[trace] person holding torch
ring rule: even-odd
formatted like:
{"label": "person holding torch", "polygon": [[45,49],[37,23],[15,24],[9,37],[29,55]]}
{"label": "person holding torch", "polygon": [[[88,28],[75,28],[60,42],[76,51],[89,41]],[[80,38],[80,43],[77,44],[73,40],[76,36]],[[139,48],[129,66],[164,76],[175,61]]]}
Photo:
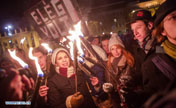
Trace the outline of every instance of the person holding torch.
{"label": "person holding torch", "polygon": [[53,65],[55,66],[55,70],[56,72],[53,76],[48,79],[48,85],[49,89],[48,94],[48,101],[51,106],[51,107],[58,108],[96,108],[96,107],[93,101],[86,85],[85,80],[81,71],[77,72],[77,80],[78,78],[77,87],[77,91],[79,91],[75,93],[75,74],[72,60],[71,60],[69,52],[64,48],[58,48],[54,50],[51,60]]}
{"label": "person holding torch", "polygon": [[47,56],[47,51],[41,46],[40,46],[36,48],[32,51],[33,55],[33,56],[37,57],[38,61],[39,66],[40,64],[41,69],[44,73],[45,80],[44,84],[41,85],[38,92],[40,97],[38,101],[37,102],[37,106],[40,107],[44,107],[42,108],[46,107],[50,107],[49,106],[47,103],[47,95],[49,87],[48,89],[47,84],[47,80],[50,75],[52,75],[54,68],[51,66],[53,66],[50,61],[50,57]]}
{"label": "person holding torch", "polygon": [[[112,96],[112,102],[114,107],[119,106],[117,102],[118,102],[117,98],[120,97],[120,106],[124,108],[132,107],[133,106],[138,107],[138,103],[133,100],[137,99],[133,96],[130,95],[136,93],[134,92],[137,87],[137,85],[135,81],[134,80],[134,59],[130,52],[129,52],[125,49],[124,45],[119,36],[118,37],[116,33],[113,33],[109,41],[109,46],[108,46],[110,53],[108,57],[107,68],[111,71],[107,72],[106,71],[105,77],[107,82],[113,85],[113,89],[111,89],[111,91],[105,86],[107,85],[103,85],[103,88],[105,92],[109,92]],[[113,79],[112,80],[112,75],[115,78]],[[131,99],[132,98],[134,99]]]}

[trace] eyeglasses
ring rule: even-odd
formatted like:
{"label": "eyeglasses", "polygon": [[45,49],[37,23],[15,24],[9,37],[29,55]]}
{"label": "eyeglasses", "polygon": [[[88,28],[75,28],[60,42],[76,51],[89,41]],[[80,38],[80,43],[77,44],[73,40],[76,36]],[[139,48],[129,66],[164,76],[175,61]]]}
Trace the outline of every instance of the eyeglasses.
{"label": "eyeglasses", "polygon": [[172,14],[174,15],[171,15],[167,18],[163,21],[165,22],[166,21],[172,21],[176,20],[176,14]]}

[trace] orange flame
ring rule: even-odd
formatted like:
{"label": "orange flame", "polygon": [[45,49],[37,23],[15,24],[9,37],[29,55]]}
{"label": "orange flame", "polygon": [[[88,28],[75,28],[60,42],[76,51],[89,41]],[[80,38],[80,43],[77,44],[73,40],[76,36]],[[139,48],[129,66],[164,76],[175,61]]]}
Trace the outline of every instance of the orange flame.
{"label": "orange flame", "polygon": [[44,43],[40,44],[49,52],[47,53],[52,53],[52,49],[50,48],[48,44]]}
{"label": "orange flame", "polygon": [[66,41],[67,40],[64,36],[61,41],[62,43]]}
{"label": "orange flame", "polygon": [[35,63],[37,70],[39,76],[43,77],[43,73],[41,69],[39,64],[38,63],[38,58],[33,56],[32,52],[33,48],[30,48],[29,51],[29,58],[35,61]]}
{"label": "orange flame", "polygon": [[18,61],[19,64],[24,68],[28,68],[28,64],[27,64],[22,60],[18,57],[16,55],[16,51],[14,50],[15,51],[11,51],[9,48],[8,51],[10,53],[11,57],[17,61]]}
{"label": "orange flame", "polygon": [[74,30],[70,30],[69,32],[71,35],[72,36],[68,36],[68,39],[72,42],[69,43],[70,47],[70,52],[73,60],[73,43],[75,39],[76,41],[76,45],[78,49],[78,51],[80,55],[80,56],[84,55],[84,53],[81,47],[80,36],[83,36],[83,33],[81,31],[81,21],[79,21],[75,26],[74,24],[74,29],[76,30],[72,31]]}

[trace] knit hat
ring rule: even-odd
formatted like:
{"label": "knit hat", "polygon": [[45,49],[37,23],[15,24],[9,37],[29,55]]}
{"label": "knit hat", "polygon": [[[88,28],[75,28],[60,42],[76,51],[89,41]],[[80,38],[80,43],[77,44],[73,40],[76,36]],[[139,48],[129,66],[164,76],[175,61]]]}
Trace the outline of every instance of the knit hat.
{"label": "knit hat", "polygon": [[[128,26],[132,23],[133,23],[138,20],[143,20],[152,21],[152,19],[151,12],[147,10],[143,9],[136,9],[138,10],[133,10],[131,15],[130,18],[130,22],[128,22],[127,26]],[[133,11],[134,11],[134,12],[133,13]]]}
{"label": "knit hat", "polygon": [[107,56],[104,50],[100,47],[96,45],[92,45],[92,47],[95,51],[102,59],[103,61],[107,61]]}
{"label": "knit hat", "polygon": [[165,17],[166,15],[175,10],[176,10],[176,0],[166,0],[159,8],[156,12],[155,16],[156,16],[154,23],[154,27],[157,27]]}
{"label": "knit hat", "polygon": [[59,53],[57,52],[64,51],[65,52],[70,56],[69,52],[64,48],[56,48],[53,53],[51,59],[52,64],[55,65],[56,61],[55,63],[56,59],[56,55]]}
{"label": "knit hat", "polygon": [[109,45],[108,46],[110,52],[110,48],[114,45],[119,45],[123,47],[124,47],[124,45],[122,41],[118,35],[116,34],[118,33],[113,33],[109,41]]}

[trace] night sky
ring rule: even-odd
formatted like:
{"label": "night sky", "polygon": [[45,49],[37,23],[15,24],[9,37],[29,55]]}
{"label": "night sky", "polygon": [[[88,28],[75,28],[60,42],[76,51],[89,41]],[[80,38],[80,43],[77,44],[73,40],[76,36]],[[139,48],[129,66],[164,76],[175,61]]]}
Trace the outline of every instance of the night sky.
{"label": "night sky", "polygon": [[[18,25],[18,23],[23,16],[24,16],[24,12],[28,9],[35,4],[41,0],[1,0],[0,5],[0,31],[1,35],[4,31],[7,31],[3,28],[9,24],[12,24],[12,26]],[[120,1],[124,1],[122,0],[76,0],[78,1],[81,8],[81,9],[85,10],[84,9],[89,7],[90,9],[89,5],[90,6],[93,8],[97,8],[99,6],[106,4],[106,5],[110,3],[110,4],[113,3]],[[130,1],[130,0],[126,0],[129,1]],[[132,1],[134,0],[131,0]]]}
{"label": "night sky", "polygon": [[38,0],[1,0],[0,5],[0,31],[1,33],[6,30],[3,28],[8,24],[16,25],[20,19],[21,18],[23,17],[24,13],[30,6],[36,2],[40,1]]}

